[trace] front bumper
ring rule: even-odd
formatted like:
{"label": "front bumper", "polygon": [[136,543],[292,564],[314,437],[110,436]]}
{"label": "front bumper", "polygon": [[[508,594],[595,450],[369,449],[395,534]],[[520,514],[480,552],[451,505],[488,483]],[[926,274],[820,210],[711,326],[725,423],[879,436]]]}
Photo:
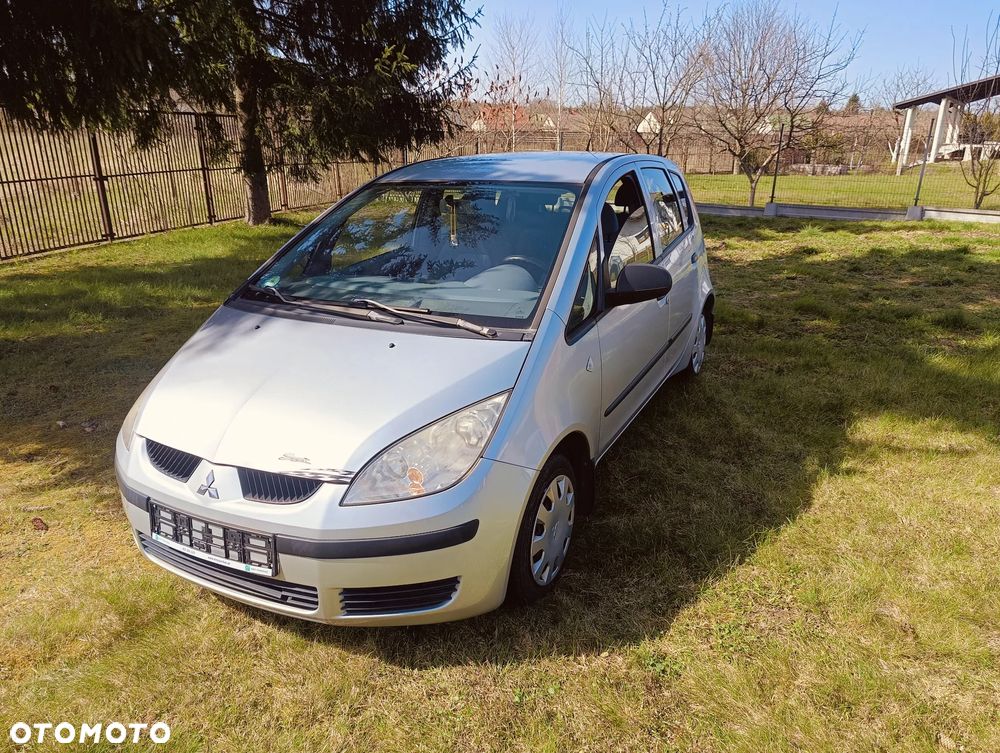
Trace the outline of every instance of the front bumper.
{"label": "front bumper", "polygon": [[[195,492],[207,469],[221,470],[204,461],[187,484],[166,477],[150,465],[141,439],[137,437],[129,453],[119,438],[115,461],[125,509],[138,547],[148,559],[175,574],[232,599],[273,612],[320,622],[360,625],[395,625],[433,623],[470,617],[497,608],[504,599],[516,532],[534,480],[534,470],[482,458],[467,478],[450,489],[415,500],[355,507],[339,507],[339,497],[346,488],[329,484],[308,500],[294,505],[270,505],[232,498],[207,499]],[[152,541],[149,500],[182,513],[222,525],[275,536],[278,561],[276,575],[269,579],[211,565]],[[431,608],[410,605],[427,603],[414,594],[438,594],[441,598]]]}

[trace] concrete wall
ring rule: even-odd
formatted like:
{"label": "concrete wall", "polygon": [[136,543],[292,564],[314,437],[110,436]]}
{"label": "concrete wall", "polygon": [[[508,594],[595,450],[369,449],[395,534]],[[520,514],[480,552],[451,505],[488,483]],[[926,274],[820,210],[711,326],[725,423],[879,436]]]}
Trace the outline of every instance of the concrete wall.
{"label": "concrete wall", "polygon": [[1000,224],[1000,212],[981,210],[923,207],[919,206],[903,210],[831,207],[825,206],[769,203],[762,207],[744,207],[725,205],[698,203],[698,211],[703,214],[723,216],[764,217],[784,217],[855,221],[914,220],[926,219],[933,220],[975,222]]}

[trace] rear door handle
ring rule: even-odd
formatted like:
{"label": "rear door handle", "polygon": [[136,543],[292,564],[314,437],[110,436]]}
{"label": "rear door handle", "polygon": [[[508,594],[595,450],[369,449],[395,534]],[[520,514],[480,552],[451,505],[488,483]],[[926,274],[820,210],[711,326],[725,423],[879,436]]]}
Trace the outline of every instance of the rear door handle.
{"label": "rear door handle", "polygon": [[691,264],[694,265],[697,263],[698,255],[697,251],[696,253],[692,253],[691,258]]}

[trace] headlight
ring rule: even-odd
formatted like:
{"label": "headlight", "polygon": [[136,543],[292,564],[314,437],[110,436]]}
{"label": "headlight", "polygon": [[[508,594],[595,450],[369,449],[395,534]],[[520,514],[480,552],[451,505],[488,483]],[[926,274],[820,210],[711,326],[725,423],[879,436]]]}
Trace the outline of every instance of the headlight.
{"label": "headlight", "polygon": [[131,452],[133,442],[135,434],[135,425],[144,405],[153,384],[151,382],[144,390],[136,400],[130,409],[125,418],[120,432],[127,451]]}
{"label": "headlight", "polygon": [[431,494],[452,486],[465,476],[482,454],[497,424],[509,393],[503,393],[458,411],[412,434],[386,449],[360,471],[353,481],[341,504],[354,505],[409,499]]}

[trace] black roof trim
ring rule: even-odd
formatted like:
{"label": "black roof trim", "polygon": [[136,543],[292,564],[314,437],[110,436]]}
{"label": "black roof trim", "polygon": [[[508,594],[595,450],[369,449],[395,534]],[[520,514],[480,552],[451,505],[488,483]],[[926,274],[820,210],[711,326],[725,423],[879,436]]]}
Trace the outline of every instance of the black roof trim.
{"label": "black roof trim", "polygon": [[963,103],[969,103],[1000,95],[1000,75],[995,75],[922,95],[898,102],[893,105],[893,109],[907,109],[925,104],[938,103],[943,99],[947,97]]}

